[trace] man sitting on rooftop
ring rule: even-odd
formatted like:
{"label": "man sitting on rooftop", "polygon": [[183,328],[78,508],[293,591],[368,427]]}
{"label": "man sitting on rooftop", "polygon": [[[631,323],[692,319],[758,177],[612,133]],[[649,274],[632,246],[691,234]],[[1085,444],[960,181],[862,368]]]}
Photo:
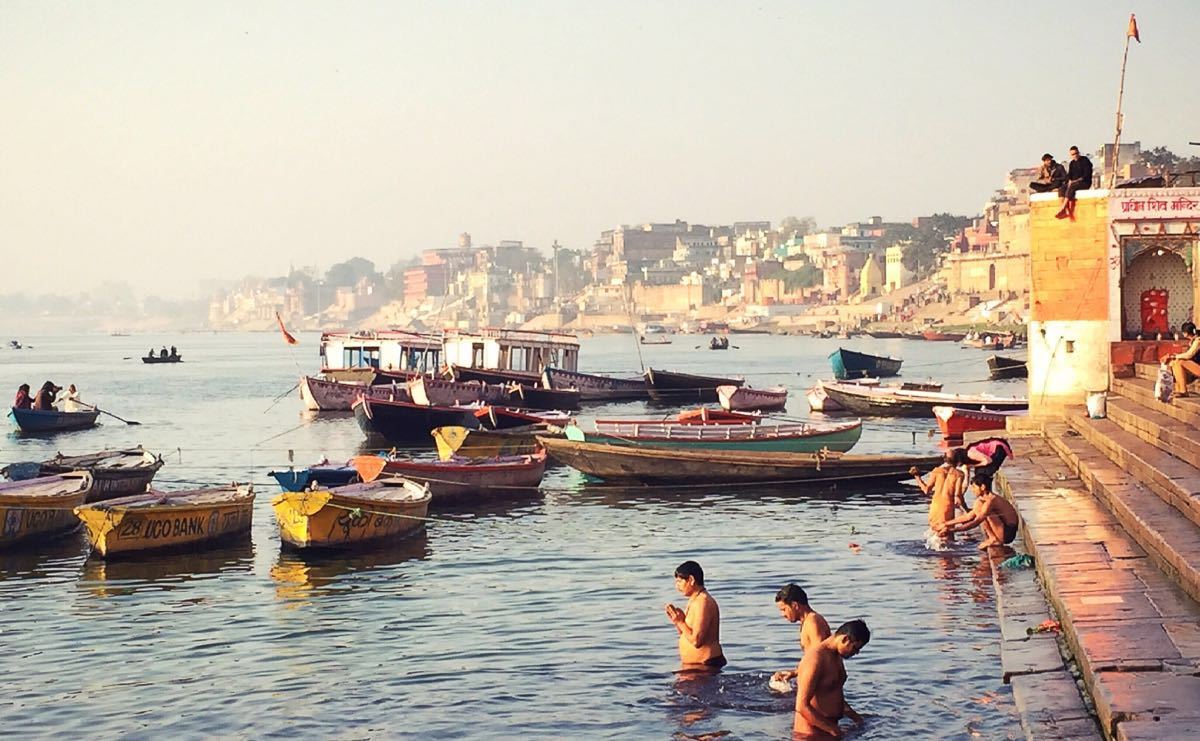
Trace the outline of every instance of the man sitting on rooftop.
{"label": "man sitting on rooftop", "polygon": [[1058,192],[1061,198],[1065,198],[1065,188],[1068,174],[1062,164],[1056,162],[1051,154],[1047,153],[1042,156],[1042,162],[1037,180],[1030,183],[1030,190],[1038,193],[1053,192]]}

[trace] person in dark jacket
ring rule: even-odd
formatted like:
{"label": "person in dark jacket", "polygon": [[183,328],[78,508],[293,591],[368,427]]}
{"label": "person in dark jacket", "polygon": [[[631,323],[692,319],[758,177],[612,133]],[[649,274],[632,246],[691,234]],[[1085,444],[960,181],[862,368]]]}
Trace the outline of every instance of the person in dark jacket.
{"label": "person in dark jacket", "polygon": [[1057,219],[1068,218],[1075,221],[1076,193],[1081,190],[1091,189],[1093,174],[1093,166],[1089,158],[1080,154],[1078,147],[1072,146],[1069,150],[1071,160],[1068,166],[1065,196],[1067,201],[1056,215]]}
{"label": "person in dark jacket", "polygon": [[1030,190],[1040,193],[1051,192],[1058,192],[1061,198],[1065,195],[1065,187],[1067,179],[1067,173],[1063,165],[1055,161],[1051,154],[1047,153],[1042,156],[1042,162],[1037,180],[1030,183]]}

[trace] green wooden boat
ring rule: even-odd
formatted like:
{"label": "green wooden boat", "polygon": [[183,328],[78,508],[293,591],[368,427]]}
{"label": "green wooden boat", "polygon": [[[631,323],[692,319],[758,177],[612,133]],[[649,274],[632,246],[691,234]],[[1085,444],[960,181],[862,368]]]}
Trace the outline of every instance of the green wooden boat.
{"label": "green wooden boat", "polygon": [[695,450],[814,453],[824,450],[835,452],[848,452],[860,439],[862,432],[861,419],[827,424],[795,423],[772,425],[755,424],[735,425],[695,425],[652,421],[642,422],[630,421],[597,423],[597,431],[584,434],[587,442],[612,445]]}

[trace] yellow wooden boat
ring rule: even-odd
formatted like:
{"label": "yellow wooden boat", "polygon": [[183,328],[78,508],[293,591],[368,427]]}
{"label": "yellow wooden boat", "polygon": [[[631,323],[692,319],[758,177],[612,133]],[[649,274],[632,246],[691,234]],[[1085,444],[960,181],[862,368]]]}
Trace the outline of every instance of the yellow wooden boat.
{"label": "yellow wooden boat", "polygon": [[83,503],[92,486],[93,479],[89,473],[81,471],[24,480],[0,483],[0,548],[45,541],[73,531],[80,526],[72,513],[73,509]]}
{"label": "yellow wooden boat", "polygon": [[389,476],[367,483],[355,484],[324,490],[283,493],[272,499],[282,543],[297,548],[344,548],[399,539],[423,530],[431,496],[428,487],[402,477]]}
{"label": "yellow wooden boat", "polygon": [[251,485],[235,485],[173,492],[150,491],[141,494],[80,506],[75,509],[75,515],[84,523],[93,554],[103,557],[163,549],[205,546],[248,534],[252,521],[254,493]]}
{"label": "yellow wooden boat", "polygon": [[499,431],[485,430],[472,430],[459,426],[446,426],[432,429],[440,460],[447,461],[454,457],[467,458],[494,458],[517,455],[532,455],[542,448],[535,438],[539,435],[554,436],[554,429],[546,426],[532,426],[529,431],[517,429]]}

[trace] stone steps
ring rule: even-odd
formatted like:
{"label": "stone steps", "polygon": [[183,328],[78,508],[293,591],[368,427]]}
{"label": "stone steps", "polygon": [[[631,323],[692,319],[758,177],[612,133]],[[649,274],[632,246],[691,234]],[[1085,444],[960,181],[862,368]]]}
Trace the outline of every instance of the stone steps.
{"label": "stone steps", "polygon": [[1165,414],[1146,408],[1129,399],[1115,395],[1107,400],[1107,417],[1121,427],[1141,439],[1200,469],[1200,436],[1196,429]]}
{"label": "stone steps", "polygon": [[1163,574],[1195,600],[1200,600],[1200,529],[1192,522],[1183,518],[1178,510],[1143,484],[1129,477],[1128,472],[1110,459],[1083,435],[1072,435],[1064,429],[1060,434],[1047,438],[1050,446],[1096,498],[1104,504],[1117,521],[1150,558]]}
{"label": "stone steps", "polygon": [[1195,525],[1200,527],[1200,471],[1185,461],[1158,447],[1141,439],[1110,419],[1092,419],[1080,412],[1067,416],[1068,425],[1082,436],[1117,466],[1125,479],[1130,476],[1151,490]]}
{"label": "stone steps", "polygon": [[[1200,546],[1200,530],[1147,488],[1137,482],[1078,433],[1063,424],[1049,424],[1043,436],[1012,438],[1016,455],[997,479],[998,491],[1012,500],[1022,516],[1021,535],[1034,558],[1043,586],[1062,623],[1064,639],[1075,657],[1106,737],[1124,739],[1177,738],[1178,729],[1200,729],[1200,639],[1200,605],[1171,581],[1165,569],[1187,564],[1186,550]],[[1185,580],[1200,586],[1194,568]],[[1083,485],[1071,471],[1082,474]],[[1146,542],[1146,551],[1134,541]]]}
{"label": "stone steps", "polygon": [[1176,399],[1169,404],[1158,401],[1153,394],[1154,382],[1148,379],[1136,378],[1114,378],[1111,382],[1111,389],[1118,395],[1126,398],[1149,410],[1157,412],[1194,427],[1200,428],[1200,398],[1190,397]]}

